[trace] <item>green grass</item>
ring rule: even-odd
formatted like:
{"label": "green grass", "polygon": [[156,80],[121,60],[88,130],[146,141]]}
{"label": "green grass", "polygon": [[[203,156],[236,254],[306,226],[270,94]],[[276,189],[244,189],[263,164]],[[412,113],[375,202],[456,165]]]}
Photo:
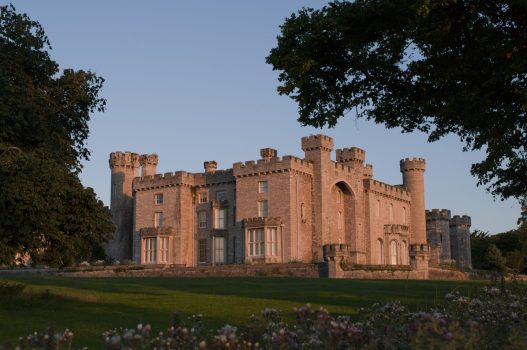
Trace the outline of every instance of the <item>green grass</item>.
{"label": "green grass", "polygon": [[413,310],[428,308],[439,304],[447,292],[456,289],[468,295],[483,282],[398,281],[344,280],[289,278],[78,278],[32,275],[0,275],[0,281],[5,280],[20,282],[29,285],[20,297],[1,297],[0,304],[0,344],[11,341],[35,331],[43,331],[50,322],[54,322],[57,330],[68,328],[74,332],[74,348],[88,346],[91,350],[102,347],[102,331],[117,327],[133,327],[138,323],[149,323],[157,330],[164,330],[168,326],[171,315],[176,312],[184,316],[201,313],[207,325],[217,327],[226,324],[243,325],[251,314],[258,315],[263,308],[270,307],[281,310],[291,318],[293,308],[309,302],[316,306],[324,306],[333,314],[356,314],[360,308],[370,306],[373,302],[399,300]]}

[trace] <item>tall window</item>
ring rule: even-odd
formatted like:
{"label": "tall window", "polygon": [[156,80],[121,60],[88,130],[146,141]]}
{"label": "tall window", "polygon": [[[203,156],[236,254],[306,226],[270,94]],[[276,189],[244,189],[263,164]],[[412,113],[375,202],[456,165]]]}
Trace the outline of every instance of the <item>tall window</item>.
{"label": "tall window", "polygon": [[377,200],[376,203],[376,217],[379,217],[380,215],[381,204],[380,200]]}
{"label": "tall window", "polygon": [[393,219],[393,205],[394,204],[390,203],[389,208],[389,219],[392,223]]}
{"label": "tall window", "polygon": [[154,215],[154,227],[159,227],[157,228],[163,227],[163,223],[164,219],[163,216],[163,212],[155,212]]}
{"label": "tall window", "polygon": [[144,259],[144,263],[156,263],[156,238],[145,238],[144,241],[144,250],[143,255]]}
{"label": "tall window", "polygon": [[199,263],[207,263],[208,261],[208,248],[207,239],[200,239],[199,242],[199,246],[198,259]]}
{"label": "tall window", "polygon": [[225,263],[225,238],[223,237],[214,237],[214,262],[217,264],[221,264]]}
{"label": "tall window", "polygon": [[268,215],[268,200],[258,201],[258,216],[261,217],[267,217]]}
{"label": "tall window", "polygon": [[268,181],[259,181],[258,184],[258,192],[261,193],[267,193],[268,191]]}
{"label": "tall window", "polygon": [[223,191],[217,191],[215,194],[217,202],[218,201],[220,201],[220,202],[225,200],[225,191],[221,190]]}
{"label": "tall window", "polygon": [[406,209],[404,206],[402,209],[402,220],[403,224],[406,224]]}
{"label": "tall window", "polygon": [[266,239],[267,249],[267,255],[274,256],[278,255],[278,249],[277,232],[277,228],[267,228],[267,235]]}
{"label": "tall window", "polygon": [[397,265],[397,242],[394,240],[393,239],[390,243],[390,264],[393,265]]}
{"label": "tall window", "polygon": [[169,261],[169,238],[167,237],[160,237],[159,240],[159,251],[160,257],[159,262],[164,263],[168,263]]}
{"label": "tall window", "polygon": [[206,211],[200,211],[198,214],[199,228],[207,228],[207,215]]}
{"label": "tall window", "polygon": [[225,229],[226,227],[226,209],[215,209],[215,217],[214,228],[217,229]]}
{"label": "tall window", "polygon": [[155,197],[155,205],[159,205],[163,204],[163,194],[156,194]]}
{"label": "tall window", "polygon": [[198,202],[201,203],[207,203],[207,193],[203,192],[198,194]]}
{"label": "tall window", "polygon": [[343,216],[341,211],[339,211],[338,214],[337,221],[337,225],[339,230],[343,228]]}
{"label": "tall window", "polygon": [[338,190],[337,191],[337,203],[340,203],[338,204],[342,203],[342,191]]}
{"label": "tall window", "polygon": [[401,248],[401,263],[405,265],[408,264],[407,258],[409,251],[408,253],[408,249],[406,241],[402,241]]}
{"label": "tall window", "polygon": [[305,208],[305,204],[303,203],[301,203],[300,208],[300,215],[302,220],[306,218]]}
{"label": "tall window", "polygon": [[249,256],[263,256],[264,254],[264,230],[263,228],[259,228],[257,229],[253,229],[249,230]]}
{"label": "tall window", "polygon": [[378,239],[377,244],[378,263],[382,265],[383,263],[384,265],[384,252],[383,241],[380,239]]}

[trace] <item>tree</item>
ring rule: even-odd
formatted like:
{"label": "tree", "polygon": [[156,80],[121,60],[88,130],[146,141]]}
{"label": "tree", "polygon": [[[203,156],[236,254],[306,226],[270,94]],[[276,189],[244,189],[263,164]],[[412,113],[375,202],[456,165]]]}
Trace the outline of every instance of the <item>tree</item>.
{"label": "tree", "polygon": [[504,272],[506,269],[506,264],[505,266],[506,261],[501,252],[494,244],[491,244],[487,250],[486,255],[485,255],[487,267],[492,270],[494,270],[498,272]]}
{"label": "tree", "polygon": [[51,47],[42,27],[26,15],[17,13],[13,6],[0,6],[0,13],[0,264],[13,264],[18,254],[29,254],[34,262],[62,266],[90,256],[94,248],[111,238],[114,229],[109,211],[97,198],[92,189],[83,187],[78,177],[82,167],[80,162],[90,156],[85,142],[89,134],[88,122],[92,112],[104,110],[105,100],[98,96],[104,80],[91,72],[68,70],[59,73],[58,64],[51,59],[48,52]]}
{"label": "tree", "polygon": [[333,127],[347,112],[355,110],[357,115],[383,124],[388,128],[401,127],[403,132],[422,131],[428,133],[430,143],[450,133],[457,134],[465,145],[464,150],[484,150],[487,158],[471,166],[471,173],[479,178],[478,185],[484,184],[494,195],[503,198],[525,198],[527,194],[527,73],[527,3],[523,1],[453,0],[434,1],[426,0],[358,0],[354,2],[333,2],[319,10],[303,9],[287,18],[282,26],[277,45],[266,59],[279,72],[279,93],[291,96],[299,105],[299,121],[304,125]]}

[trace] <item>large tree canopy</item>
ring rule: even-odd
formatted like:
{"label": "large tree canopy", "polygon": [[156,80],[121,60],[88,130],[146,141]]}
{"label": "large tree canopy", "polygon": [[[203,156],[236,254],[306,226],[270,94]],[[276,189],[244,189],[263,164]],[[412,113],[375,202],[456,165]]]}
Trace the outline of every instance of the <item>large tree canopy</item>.
{"label": "large tree canopy", "polygon": [[17,255],[29,254],[35,263],[42,262],[55,265],[64,265],[90,256],[94,248],[111,237],[113,230],[110,213],[97,198],[92,189],[83,187],[78,177],[83,159],[88,159],[89,151],[85,146],[89,131],[88,124],[91,112],[104,110],[105,100],[98,97],[104,79],[90,72],[67,70],[59,72],[58,65],[49,56],[50,45],[42,27],[26,15],[17,13],[12,6],[1,6],[0,11],[0,264],[13,264]]}
{"label": "large tree canopy", "polygon": [[432,1],[428,0],[360,0],[353,2],[334,2],[319,10],[303,9],[289,17],[282,26],[277,45],[266,59],[279,72],[279,93],[288,95],[299,104],[300,123],[317,127],[335,126],[338,119],[351,110],[356,111],[358,116],[373,120],[390,128],[399,127],[405,132],[419,130],[428,133],[430,141],[435,141],[450,133],[458,134],[465,145],[464,150],[484,150],[487,158],[472,166],[471,172],[495,195],[503,199],[511,197],[520,198],[527,196],[527,1],[455,0]]}

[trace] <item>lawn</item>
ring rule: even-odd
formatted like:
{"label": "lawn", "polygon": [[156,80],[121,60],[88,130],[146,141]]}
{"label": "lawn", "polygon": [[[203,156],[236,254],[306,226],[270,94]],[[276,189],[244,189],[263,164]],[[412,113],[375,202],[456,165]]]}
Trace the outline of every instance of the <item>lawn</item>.
{"label": "lawn", "polygon": [[102,348],[102,331],[117,327],[132,327],[139,323],[149,323],[157,330],[166,329],[172,314],[177,313],[184,316],[201,313],[209,326],[218,327],[225,324],[243,325],[251,314],[258,315],[263,308],[270,307],[281,310],[289,316],[293,308],[308,303],[317,306],[324,306],[333,314],[356,314],[360,308],[370,306],[373,302],[399,300],[413,310],[429,308],[440,303],[447,292],[457,289],[468,295],[483,282],[439,281],[338,280],[330,279],[275,278],[81,278],[33,275],[0,275],[0,279],[20,282],[29,285],[22,296],[0,300],[0,344],[16,339],[33,331],[43,331],[50,322],[54,322],[58,330],[68,328],[74,332],[74,348],[87,346],[91,349]]}

